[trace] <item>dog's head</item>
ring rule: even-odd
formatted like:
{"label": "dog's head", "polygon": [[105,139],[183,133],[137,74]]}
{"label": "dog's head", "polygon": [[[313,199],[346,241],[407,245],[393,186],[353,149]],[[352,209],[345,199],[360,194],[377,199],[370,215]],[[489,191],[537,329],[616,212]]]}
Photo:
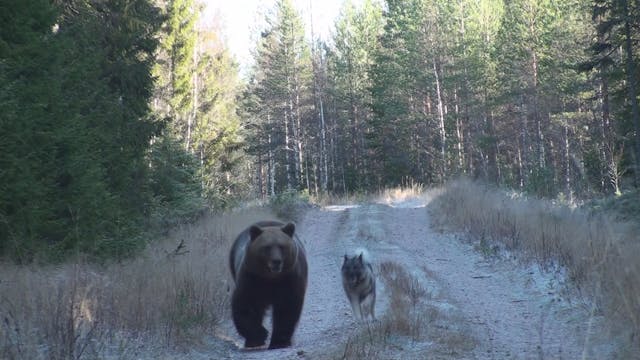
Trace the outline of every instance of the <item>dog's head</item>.
{"label": "dog's head", "polygon": [[342,274],[345,281],[351,286],[355,286],[361,283],[366,279],[367,275],[368,269],[363,258],[363,254],[359,253],[361,254],[350,257],[345,254],[344,259],[342,266]]}

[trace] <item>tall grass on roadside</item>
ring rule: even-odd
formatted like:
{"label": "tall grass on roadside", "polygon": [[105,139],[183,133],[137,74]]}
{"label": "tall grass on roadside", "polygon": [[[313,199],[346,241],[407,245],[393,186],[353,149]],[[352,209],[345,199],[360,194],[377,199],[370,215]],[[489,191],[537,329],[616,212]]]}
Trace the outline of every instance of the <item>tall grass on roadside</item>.
{"label": "tall grass on roadside", "polygon": [[416,183],[412,181],[408,181],[407,183],[397,187],[391,188],[386,188],[379,191],[375,197],[380,201],[384,203],[389,204],[395,202],[400,202],[411,198],[415,198],[421,196],[424,192],[424,187],[422,184]]}
{"label": "tall grass on roadside", "polygon": [[213,334],[213,329],[228,312],[229,290],[228,250],[237,233],[252,222],[274,216],[264,210],[245,210],[240,212],[213,217],[209,216],[194,224],[186,225],[173,231],[167,238],[151,245],[140,257],[121,263],[99,266],[80,261],[58,266],[21,266],[6,264],[0,264],[0,359],[68,359],[113,357],[123,358],[140,348],[188,345],[201,339],[203,334]]}
{"label": "tall grass on roadside", "polygon": [[640,335],[640,240],[631,226],[613,220],[604,214],[594,214],[578,209],[572,209],[544,200],[525,198],[466,180],[459,180],[448,185],[440,195],[430,205],[432,215],[437,223],[453,229],[462,229],[476,239],[486,242],[496,241],[504,244],[507,249],[520,251],[527,257],[545,264],[558,264],[565,267],[570,277],[581,290],[589,295],[604,312],[605,316],[637,340]]}

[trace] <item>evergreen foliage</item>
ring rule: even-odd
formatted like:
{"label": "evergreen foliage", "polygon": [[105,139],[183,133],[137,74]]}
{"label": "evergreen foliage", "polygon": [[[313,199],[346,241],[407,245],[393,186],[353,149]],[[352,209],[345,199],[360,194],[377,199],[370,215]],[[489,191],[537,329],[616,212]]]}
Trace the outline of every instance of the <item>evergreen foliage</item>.
{"label": "evergreen foliage", "polygon": [[369,188],[372,184],[370,177],[374,173],[368,165],[366,150],[367,124],[374,118],[370,107],[372,100],[370,90],[373,84],[370,75],[374,62],[374,53],[377,47],[378,37],[382,32],[382,9],[380,4],[369,0],[364,3],[361,8],[357,8],[350,2],[346,2],[342,9],[342,15],[336,22],[336,29],[334,37],[334,45],[329,51],[327,57],[330,94],[333,106],[331,111],[335,119],[335,141],[341,150],[336,155],[336,160],[340,165],[339,171],[344,174],[343,186],[334,183],[334,191],[342,191]]}
{"label": "evergreen foliage", "polygon": [[[239,124],[235,109],[237,87],[236,72],[232,61],[219,42],[206,56],[195,52],[197,10],[192,2],[170,1],[166,14],[150,0],[135,0],[91,2],[77,0],[58,4],[47,1],[28,0],[17,3],[1,1],[0,66],[0,136],[2,155],[0,162],[0,254],[21,262],[60,260],[72,254],[83,253],[97,260],[130,256],[143,247],[147,239],[170,226],[195,215],[206,206],[205,194],[215,207],[225,205],[242,189],[241,175],[233,173],[239,162]],[[202,55],[199,70],[203,85],[197,88],[193,83],[196,55]],[[170,49],[172,67],[163,72],[166,61],[162,49]],[[182,131],[185,119],[189,119],[190,139]],[[199,108],[195,109],[196,94],[200,96]]]}
{"label": "evergreen foliage", "polygon": [[308,188],[309,184],[308,145],[311,137],[317,134],[311,127],[313,117],[311,92],[313,88],[310,50],[304,38],[304,30],[302,20],[289,0],[277,1],[275,17],[267,19],[269,26],[262,34],[258,44],[254,74],[247,95],[251,100],[246,107],[249,150],[253,155],[257,155],[256,173],[260,183],[259,193],[272,195],[286,190]]}
{"label": "evergreen foliage", "polygon": [[256,184],[264,193],[279,193],[288,186],[269,188],[270,181],[316,192],[318,188],[336,192],[358,191],[410,182],[439,183],[461,175],[484,178],[497,184],[520,188],[533,194],[570,199],[600,193],[617,193],[637,165],[637,102],[637,18],[638,4],[634,1],[543,1],[521,0],[507,2],[499,1],[386,0],[382,3],[366,1],[358,7],[347,1],[335,26],[334,36],[312,57],[314,88],[302,88],[295,96],[314,96],[313,112],[320,115],[320,128],[310,116],[293,142],[322,153],[301,162],[328,179],[313,177],[305,184],[293,172],[296,147],[292,147],[287,118],[286,99],[275,97],[291,84],[286,75],[287,63],[271,55],[283,41],[274,22],[262,33],[250,90],[245,95],[245,118],[257,136],[253,136],[251,150],[261,171]]}
{"label": "evergreen foliage", "polygon": [[2,38],[2,78],[4,78],[1,100],[3,149],[8,156],[2,158],[2,198],[0,208],[2,223],[0,251],[20,261],[30,261],[43,250],[55,257],[79,251],[99,257],[127,255],[142,244],[136,239],[149,204],[145,157],[149,141],[162,127],[150,117],[147,101],[153,84],[150,73],[156,42],[153,36],[160,23],[158,10],[146,1],[138,0],[97,3],[74,1],[55,8],[48,2],[29,0],[5,7]]}
{"label": "evergreen foliage", "polygon": [[458,176],[470,176],[544,196],[568,198],[621,193],[640,182],[640,118],[638,106],[640,4],[635,0],[508,1],[492,0],[366,0],[357,5],[346,1],[329,42],[307,38],[303,19],[290,0],[279,0],[257,41],[254,67],[243,85],[235,62],[220,35],[220,25],[206,26],[199,22],[201,7],[196,0],[0,1],[0,179],[0,254],[22,262],[57,259],[80,252],[97,259],[128,256],[141,248],[152,233],[197,215],[203,208],[223,209],[253,191],[257,197],[368,191],[404,183],[438,184]]}

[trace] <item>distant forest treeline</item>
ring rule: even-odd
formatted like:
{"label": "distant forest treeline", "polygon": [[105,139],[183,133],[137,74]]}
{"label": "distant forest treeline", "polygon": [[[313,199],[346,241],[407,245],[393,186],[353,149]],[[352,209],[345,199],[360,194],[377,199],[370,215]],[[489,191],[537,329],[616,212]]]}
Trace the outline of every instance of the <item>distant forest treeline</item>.
{"label": "distant forest treeline", "polygon": [[605,194],[618,193],[625,179],[637,185],[638,139],[638,61],[640,54],[640,1],[554,1],[524,0],[506,1],[388,0],[383,3],[365,0],[361,6],[345,5],[330,43],[306,43],[301,19],[288,1],[282,1],[259,41],[254,72],[246,90],[243,120],[254,126],[249,153],[256,157],[262,193],[276,193],[288,188],[344,192],[382,187],[413,181],[426,184],[441,183],[452,176],[467,175],[546,196]]}
{"label": "distant forest treeline", "polygon": [[160,231],[208,206],[218,210],[243,197],[263,198],[296,191],[312,194],[364,192],[408,182],[439,184],[450,178],[465,175],[544,196],[585,197],[619,193],[622,187],[639,185],[640,137],[638,91],[640,48],[640,2],[632,0],[513,1],[365,0],[356,6],[346,1],[329,42],[312,41],[290,0],[279,0],[256,44],[255,64],[243,82],[216,25],[204,26],[199,22],[201,7],[196,0],[0,0],[0,254],[17,261],[56,260],[79,252],[100,259],[132,255]]}

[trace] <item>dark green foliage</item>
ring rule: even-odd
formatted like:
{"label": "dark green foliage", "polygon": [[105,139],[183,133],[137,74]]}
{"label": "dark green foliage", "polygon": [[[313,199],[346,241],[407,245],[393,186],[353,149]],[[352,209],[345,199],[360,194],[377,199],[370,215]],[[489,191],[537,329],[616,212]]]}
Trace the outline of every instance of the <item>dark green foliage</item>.
{"label": "dark green foliage", "polygon": [[[325,87],[312,92],[323,94],[328,147],[312,147],[320,134],[312,121],[295,122],[286,106],[287,62],[275,55],[282,39],[274,36],[278,30],[275,25],[263,32],[258,49],[257,68],[245,99],[250,108],[251,151],[257,160],[259,193],[277,193],[290,188],[316,190],[313,179],[302,182],[296,165],[296,145],[324,152],[318,157],[328,159],[328,191],[349,191],[398,185],[407,180],[432,185],[460,175],[486,179],[492,183],[513,187],[541,196],[561,197],[569,201],[599,193],[619,193],[635,170],[640,150],[634,150],[640,127],[637,117],[638,49],[637,32],[640,6],[635,0],[506,1],[387,0],[380,4],[369,0],[359,7],[347,3],[337,21],[333,40],[325,44],[326,62],[314,62],[315,83]],[[300,96],[311,91],[300,86]]]}
{"label": "dark green foliage", "polygon": [[150,153],[150,188],[154,206],[148,220],[150,229],[166,229],[182,221],[193,219],[204,206],[204,200],[201,195],[201,187],[197,161],[192,155],[185,152],[180,143],[168,136],[162,136],[152,145]]}
{"label": "dark green foliage", "polygon": [[[312,109],[311,93],[313,88],[311,82],[312,68],[309,48],[304,39],[304,28],[301,16],[297,13],[290,0],[281,0],[276,3],[275,16],[267,19],[268,27],[262,33],[257,46],[256,62],[252,79],[248,87],[247,95],[250,99],[245,104],[245,123],[249,130],[247,140],[251,154],[256,155],[257,175],[259,179],[260,195],[294,189],[304,189],[309,182],[309,169],[308,158],[312,155],[310,145],[312,137],[317,133],[314,129],[315,118]],[[261,151],[256,154],[253,150]]]}
{"label": "dark green foliage", "polygon": [[193,55],[196,41],[195,23],[197,19],[197,14],[193,0],[170,0],[168,7],[166,36],[161,43],[167,57],[168,78],[170,93],[168,101],[171,109],[171,118],[170,127],[177,138],[184,142],[185,146],[189,143],[192,124],[193,90],[192,78],[195,67]]}
{"label": "dark green foliage", "polygon": [[210,206],[216,209],[224,209],[232,206],[237,199],[248,190],[247,186],[250,177],[243,168],[245,157],[243,151],[244,142],[240,135],[240,119],[237,113],[240,84],[237,66],[226,49],[218,49],[213,55],[204,55],[200,61],[201,67],[199,81],[201,85],[197,118],[193,130],[192,151],[199,156],[200,163],[198,174],[201,179],[203,195]]}
{"label": "dark green foliage", "polygon": [[612,214],[621,220],[635,224],[636,226],[640,226],[640,192],[637,190],[632,190],[617,196],[608,197],[600,200],[592,201],[586,204],[586,207],[594,210],[595,211]]}
{"label": "dark green foliage", "polygon": [[[370,0],[365,2],[359,8],[350,2],[344,2],[341,15],[336,22],[334,42],[327,52],[328,97],[332,105],[331,114],[335,124],[335,141],[341,150],[336,155],[343,174],[342,191],[350,191],[365,189],[373,185],[372,176],[378,169],[367,166],[369,158],[366,152],[368,141],[367,126],[373,118],[371,88],[373,84],[371,73],[374,63],[374,54],[378,44],[378,38],[382,33],[383,22],[381,5]],[[334,190],[339,188],[334,181]]]}
{"label": "dark green foliage", "polygon": [[0,188],[0,252],[21,262],[30,261],[39,256],[58,258],[72,253],[83,252],[98,258],[127,255],[143,245],[138,238],[151,203],[148,181],[146,154],[150,139],[157,134],[162,124],[151,119],[147,105],[152,85],[150,73],[156,41],[153,36],[160,24],[157,10],[146,0],[110,1],[91,4],[80,1],[67,2],[62,6],[53,8],[48,1],[26,0],[10,6],[11,11],[2,11],[4,17],[0,59],[0,76],[3,80],[0,95],[2,152],[9,155],[1,157]]}
{"label": "dark green foliage", "polygon": [[[222,209],[231,205],[246,188],[247,178],[241,168],[242,152],[242,142],[239,135],[240,121],[236,113],[240,84],[237,65],[223,42],[216,26],[197,26],[201,5],[192,0],[173,0],[166,3],[166,25],[160,35],[161,43],[153,73],[156,80],[153,98],[153,113],[167,119],[168,130],[164,136],[171,136],[175,151],[183,151],[194,159],[193,165],[202,196],[206,198],[207,205],[216,209]],[[189,194],[185,194],[186,199],[192,198]]]}
{"label": "dark green foliage", "polygon": [[553,177],[554,173],[553,169],[549,168],[542,168],[536,167],[531,170],[527,184],[524,190],[530,194],[544,197],[549,198],[554,198],[557,194],[557,189],[554,183]]}
{"label": "dark green foliage", "polygon": [[636,0],[596,0],[592,2],[593,19],[597,25],[596,30],[597,36],[589,48],[592,57],[582,63],[581,69],[587,71],[596,69],[604,81],[610,82],[612,89],[612,104],[615,106],[610,114],[617,118],[618,130],[618,141],[629,145],[625,147],[623,162],[627,164],[634,177],[636,187],[640,186],[640,106],[637,101],[640,91],[640,72],[638,68],[640,61],[640,47],[637,36],[640,25],[640,2]]}

